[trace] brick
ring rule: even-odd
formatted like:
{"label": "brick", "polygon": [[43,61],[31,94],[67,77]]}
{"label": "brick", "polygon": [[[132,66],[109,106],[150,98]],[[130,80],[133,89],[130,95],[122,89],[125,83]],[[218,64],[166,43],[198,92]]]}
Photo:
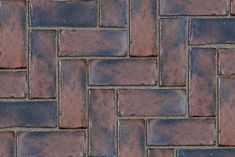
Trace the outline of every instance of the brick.
{"label": "brick", "polygon": [[144,0],[146,1],[140,0],[132,0],[131,7],[130,28],[130,55],[133,56],[156,56],[158,55],[157,48],[157,34],[156,36],[157,30],[157,1],[155,0]]}
{"label": "brick", "polygon": [[220,75],[230,76],[235,75],[235,69],[234,65],[235,61],[235,49],[220,49],[219,52],[219,63],[220,69],[219,67],[220,73],[219,71]]}
{"label": "brick", "polygon": [[115,151],[116,145],[116,113],[115,95],[114,91],[110,90],[91,90],[90,93],[90,120],[89,124],[90,134],[90,155],[93,156],[103,156],[112,157],[116,156],[116,149]]}
{"label": "brick", "polygon": [[233,78],[221,78],[220,81],[220,95],[219,114],[219,122],[220,120],[219,127],[220,132],[219,137],[219,144],[222,145],[234,146],[235,144],[235,134],[234,129],[235,129],[234,125],[235,119],[234,121],[235,116],[234,114],[235,110],[234,106],[235,90],[235,79]]}
{"label": "brick", "polygon": [[187,39],[186,26],[186,22],[184,19],[180,18],[181,19],[163,19],[160,21],[161,27],[160,48],[161,46],[160,57],[161,79],[160,84],[163,86],[185,86],[186,80],[186,65],[187,57],[186,59],[187,54],[186,43]]}
{"label": "brick", "polygon": [[216,50],[214,49],[208,49],[192,48],[194,49],[190,49],[190,63],[189,72],[190,73],[189,80],[189,96],[190,114],[193,116],[214,116],[216,113],[216,59]]}
{"label": "brick", "polygon": [[31,39],[30,37],[31,43],[30,53],[29,74],[30,96],[32,98],[55,98],[56,96],[56,32],[54,31],[33,31],[30,33]]}
{"label": "brick", "polygon": [[160,14],[163,15],[206,15],[227,15],[228,12],[227,7],[227,1],[225,0],[206,0],[208,1],[200,0],[186,0],[188,1],[182,0],[160,0]]}
{"label": "brick", "polygon": [[100,12],[101,19],[101,23],[100,25],[104,27],[125,27],[127,26],[128,14],[128,1],[126,0],[101,0],[100,3],[101,14]]}
{"label": "brick", "polygon": [[25,1],[21,0],[17,0],[19,1],[1,1],[0,10],[0,68],[25,68],[26,66],[26,52],[25,48],[26,34],[25,36],[26,30],[26,6]]}
{"label": "brick", "polygon": [[56,131],[52,132],[52,131],[47,132],[43,131],[45,132],[20,132],[18,135],[18,139],[17,156],[20,157],[36,157],[34,156],[43,157],[55,157],[53,156],[60,157],[85,157],[86,155],[86,147],[85,134],[84,132],[72,131]]}
{"label": "brick", "polygon": [[119,157],[140,157],[144,157],[146,153],[145,148],[145,124],[143,120],[120,120],[119,123],[119,149],[118,151]]}
{"label": "brick", "polygon": [[156,84],[157,75],[156,60],[151,59],[147,60],[143,59],[138,59],[132,60],[128,59],[124,60],[117,59],[115,60],[92,60],[90,63],[89,80],[89,84],[92,85],[152,85]]}
{"label": "brick", "polygon": [[234,157],[235,155],[235,149],[190,149],[186,150],[188,149],[182,149],[184,150],[179,150],[179,156],[177,157]]}
{"label": "brick", "polygon": [[0,72],[0,98],[22,98],[26,97],[27,92],[26,81],[26,72]]}
{"label": "brick", "polygon": [[182,115],[182,116],[186,114],[187,106],[187,98],[186,94],[184,90],[180,90],[150,89],[145,89],[143,90],[122,90],[118,91],[119,112],[121,116],[178,116]]}
{"label": "brick", "polygon": [[56,102],[54,101],[32,101],[34,102],[26,101],[19,101],[15,102],[0,102],[0,107],[1,105],[0,112],[0,128],[15,127],[36,127],[34,128],[41,127],[56,127],[57,123],[56,112],[57,112],[56,108]]}
{"label": "brick", "polygon": [[86,98],[86,66],[85,61],[81,60],[76,60],[72,61],[71,60],[67,61],[61,61],[60,64],[60,118],[60,127],[63,128],[83,128],[87,127]]}
{"label": "brick", "polygon": [[77,31],[62,31],[60,35],[60,56],[124,56],[127,54],[128,46],[128,33],[125,31],[118,31],[102,30],[104,31],[96,30],[79,30]]}
{"label": "brick", "polygon": [[96,26],[97,22],[97,1],[93,0],[89,1],[59,1],[37,0],[31,0],[30,7],[30,20],[31,26],[43,26],[51,27],[55,26],[70,27],[92,27]]}
{"label": "brick", "polygon": [[14,157],[16,144],[15,135],[15,133],[14,132],[10,132],[2,131],[4,132],[0,132],[0,146],[1,144],[0,151],[0,156],[5,157]]}
{"label": "brick", "polygon": [[231,0],[231,14],[234,15],[235,15],[235,0]]}
{"label": "brick", "polygon": [[174,157],[174,150],[172,149],[148,149],[148,157]]}
{"label": "brick", "polygon": [[195,19],[191,20],[190,37],[190,44],[194,45],[207,44],[234,44],[235,42],[235,26],[234,28],[235,23],[235,19],[221,18],[219,19]]}
{"label": "brick", "polygon": [[149,120],[147,124],[147,144],[150,145],[173,145],[171,146],[180,145],[214,145],[215,143],[216,132],[215,129],[215,120],[213,119],[167,119],[163,120]]}

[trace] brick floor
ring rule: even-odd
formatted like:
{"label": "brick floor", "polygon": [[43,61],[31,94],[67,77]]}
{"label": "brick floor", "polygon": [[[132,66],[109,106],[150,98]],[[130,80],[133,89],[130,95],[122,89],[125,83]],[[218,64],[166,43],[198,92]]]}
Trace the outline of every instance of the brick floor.
{"label": "brick floor", "polygon": [[0,157],[235,157],[235,0],[0,0]]}

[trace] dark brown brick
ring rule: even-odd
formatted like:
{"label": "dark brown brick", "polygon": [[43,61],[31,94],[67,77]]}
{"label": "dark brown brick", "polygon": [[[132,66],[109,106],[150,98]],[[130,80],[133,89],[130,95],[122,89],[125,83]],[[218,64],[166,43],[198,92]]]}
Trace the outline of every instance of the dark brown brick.
{"label": "dark brown brick", "polygon": [[223,149],[190,149],[186,150],[188,149],[179,150],[179,156],[177,157],[234,157],[235,155],[235,149],[225,149],[221,148]]}
{"label": "dark brown brick", "polygon": [[225,0],[182,0],[160,0],[160,14],[163,15],[225,15],[228,13],[227,10],[227,1]]}
{"label": "dark brown brick", "polygon": [[27,90],[26,81],[26,72],[0,72],[0,98],[22,98],[26,97]]}
{"label": "dark brown brick", "polygon": [[61,61],[60,64],[60,96],[60,127],[65,128],[82,128],[87,127],[86,98],[86,66],[85,61],[81,60],[75,60],[73,61],[70,60],[66,61]]}
{"label": "dark brown brick", "polygon": [[30,59],[29,75],[30,93],[30,97],[33,98],[55,98],[56,96],[56,32],[54,31],[33,31],[30,33],[31,37]]}
{"label": "dark brown brick", "polygon": [[149,60],[143,59],[127,60],[123,60],[117,59],[119,60],[92,60],[90,64],[89,80],[89,84],[92,85],[155,85],[156,83],[157,75],[156,60],[151,59]]}
{"label": "dark brown brick", "polygon": [[57,123],[57,119],[56,117],[57,113],[56,106],[56,102],[52,101],[37,101],[39,102],[33,101],[34,102],[26,101],[19,101],[17,102],[0,102],[0,128],[13,127],[56,127]]}
{"label": "dark brown brick", "polygon": [[59,1],[37,0],[31,0],[30,7],[30,14],[31,26],[47,26],[52,27],[50,26],[81,27],[91,27],[96,26],[97,22],[97,1],[93,0],[89,1]]}
{"label": "dark brown brick", "polygon": [[16,144],[15,135],[15,133],[13,132],[7,132],[3,131],[5,132],[0,132],[0,146],[1,144],[0,151],[0,156],[5,157],[14,157]]}
{"label": "dark brown brick", "polygon": [[128,44],[128,33],[125,31],[111,31],[107,30],[103,31],[97,30],[80,30],[78,31],[62,31],[60,35],[60,56],[124,56],[127,54]]}
{"label": "dark brown brick", "polygon": [[161,50],[160,55],[161,55],[160,59],[161,71],[161,80],[160,82],[162,86],[185,86],[186,80],[186,65],[187,57],[186,59],[187,54],[186,43],[187,38],[186,27],[186,21],[183,19],[162,19],[160,25],[161,23],[161,40],[160,38],[161,45],[160,43]]}
{"label": "dark brown brick", "polygon": [[128,14],[128,1],[126,0],[102,0],[100,1],[101,11],[101,26],[106,27],[125,27],[127,26]]}
{"label": "dark brown brick", "polygon": [[190,72],[189,81],[189,96],[190,114],[193,116],[214,116],[216,111],[216,50],[214,49],[207,49],[193,48],[195,49],[190,49],[190,61],[189,74]]}
{"label": "dark brown brick", "polygon": [[18,140],[17,155],[19,157],[68,157],[85,157],[86,155],[86,147],[85,134],[84,132],[70,131],[61,131],[53,132],[51,131],[47,132],[43,131],[45,132],[20,132],[18,136]]}
{"label": "dark brown brick", "polygon": [[146,153],[145,148],[145,124],[143,120],[120,120],[119,123],[119,153],[119,157],[144,157]]}
{"label": "dark brown brick", "polygon": [[114,91],[110,90],[91,90],[90,93],[90,120],[89,124],[90,134],[90,155],[93,156],[100,156],[115,157],[116,155],[116,150],[115,152],[116,144],[116,112],[115,95]]}
{"label": "dark brown brick", "polygon": [[131,30],[130,41],[131,39],[130,48],[130,55],[133,56],[157,56],[158,52],[157,51],[157,34],[156,36],[157,30],[157,1],[155,0],[144,0],[146,1],[140,0],[132,0],[131,7],[130,28],[131,26],[130,32]]}
{"label": "dark brown brick", "polygon": [[26,34],[25,36],[26,30],[26,10],[26,6],[25,1],[21,0],[13,1],[1,1],[0,10],[0,68],[22,68],[26,67],[26,52],[25,48]]}
{"label": "dark brown brick", "polygon": [[235,92],[235,79],[233,78],[221,78],[220,83],[220,98],[219,113],[220,111],[219,118],[219,122],[220,120],[219,127],[220,133],[219,140],[219,144],[223,145],[234,146],[235,146],[235,134],[234,130],[235,116],[234,114],[235,110],[234,106]]}
{"label": "dark brown brick", "polygon": [[220,73],[220,75],[230,76],[235,75],[235,69],[234,65],[235,61],[235,49],[220,49],[219,52],[219,63],[220,69],[219,67]]}
{"label": "dark brown brick", "polygon": [[147,126],[147,144],[150,145],[214,145],[215,143],[215,138],[216,134],[215,127],[215,120],[213,119],[167,119],[163,120],[149,120]]}
{"label": "dark brown brick", "polygon": [[168,90],[163,89],[163,90],[159,89],[155,90],[156,89],[147,89],[143,90],[120,90],[118,93],[119,110],[121,116],[177,116],[184,115],[186,114],[187,106],[187,98],[186,94],[184,90]]}
{"label": "dark brown brick", "polygon": [[172,149],[148,149],[148,157],[174,157],[174,150]]}
{"label": "dark brown brick", "polygon": [[190,44],[194,45],[207,44],[234,44],[235,42],[235,26],[234,28],[235,23],[235,19],[229,18],[223,18],[217,19],[213,18],[215,19],[195,19],[191,20],[190,39]]}

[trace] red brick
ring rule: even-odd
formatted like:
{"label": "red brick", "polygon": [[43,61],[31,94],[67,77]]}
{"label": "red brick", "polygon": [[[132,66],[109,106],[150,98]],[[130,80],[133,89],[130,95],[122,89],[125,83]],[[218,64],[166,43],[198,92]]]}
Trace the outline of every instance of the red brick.
{"label": "red brick", "polygon": [[219,67],[220,73],[220,75],[231,76],[235,74],[235,69],[234,65],[235,61],[235,49],[220,49],[219,52],[219,63],[220,69]]}
{"label": "red brick", "polygon": [[17,0],[19,1],[1,1],[0,10],[0,63],[0,68],[25,68],[26,66],[26,49],[25,51],[26,31],[26,6],[25,1],[21,0]]}
{"label": "red brick", "polygon": [[124,56],[127,54],[128,44],[128,35],[126,31],[112,31],[106,30],[102,31],[98,30],[80,30],[78,31],[62,31],[60,35],[60,56]]}
{"label": "red brick", "polygon": [[148,157],[174,157],[174,150],[172,149],[148,149]]}
{"label": "red brick", "polygon": [[231,14],[234,15],[235,15],[235,0],[231,0]]}
{"label": "red brick", "polygon": [[86,149],[85,134],[84,132],[70,131],[59,131],[53,132],[51,131],[47,132],[43,131],[45,132],[20,132],[18,136],[18,140],[17,155],[19,157],[36,157],[34,156],[41,157],[85,157],[86,155]]}
{"label": "red brick", "polygon": [[119,149],[118,151],[119,157],[144,157],[146,153],[145,148],[145,133],[146,135],[145,128],[145,124],[143,120],[120,120],[119,123]]}
{"label": "red brick", "polygon": [[87,127],[86,98],[86,66],[85,61],[81,60],[75,60],[73,61],[70,60],[66,61],[61,61],[60,64],[60,118],[60,127],[65,128],[82,128]]}
{"label": "red brick", "polygon": [[225,149],[221,148],[223,149],[190,149],[186,150],[188,149],[179,150],[179,153],[178,157],[234,157],[235,155],[235,149]]}
{"label": "red brick", "polygon": [[160,43],[161,50],[160,54],[161,74],[161,80],[160,82],[162,86],[185,86],[186,80],[186,65],[187,57],[186,59],[187,53],[186,44],[187,38],[186,25],[186,21],[183,19],[162,19],[160,25],[161,23],[161,35],[160,39],[161,45]]}
{"label": "red brick", "polygon": [[57,125],[57,111],[56,102],[54,101],[16,101],[12,102],[0,102],[0,128],[21,127],[32,127],[36,128],[41,127],[46,127],[50,128],[58,126]]}
{"label": "red brick", "polygon": [[156,36],[157,30],[157,1],[155,0],[144,0],[146,1],[140,0],[132,0],[131,7],[130,28],[131,26],[130,33],[130,41],[131,39],[130,48],[130,55],[133,56],[157,56],[158,52],[157,51],[157,34]]}
{"label": "red brick", "polygon": [[30,56],[29,75],[30,93],[30,97],[33,98],[55,98],[56,96],[56,32],[54,31],[32,31],[30,35],[31,35],[31,43]]}
{"label": "red brick", "polygon": [[90,155],[93,156],[105,156],[112,157],[116,156],[116,150],[115,152],[116,144],[116,110],[115,95],[114,91],[110,90],[91,90],[90,93],[90,120],[89,124],[90,136]]}
{"label": "red brick", "polygon": [[235,131],[234,133],[235,125],[234,127],[235,120],[235,116],[234,114],[235,110],[234,106],[235,92],[235,79],[233,78],[221,78],[220,81],[220,93],[219,118],[220,123],[219,124],[220,135],[219,136],[219,144],[223,145],[234,146],[235,146]]}
{"label": "red brick", "polygon": [[155,90],[156,89],[147,89],[143,90],[120,90],[118,93],[119,111],[121,116],[177,116],[184,115],[186,114],[187,106],[187,98],[186,94],[184,90],[168,90],[163,89],[163,90],[159,89]]}
{"label": "red brick", "polygon": [[3,157],[12,157],[16,156],[13,154],[17,154],[15,152],[16,142],[15,137],[15,133],[13,132],[7,132],[3,131],[5,132],[0,132],[0,146],[1,144],[0,151],[0,155]]}
{"label": "red brick", "polygon": [[100,1],[101,17],[101,26],[106,27],[125,27],[127,26],[128,14],[128,1],[126,0],[102,0]]}
{"label": "red brick", "polygon": [[131,59],[123,60],[117,59],[115,60],[93,60],[90,62],[89,79],[89,84],[92,85],[155,85],[156,83],[157,75],[156,60],[151,59],[149,60],[143,59],[139,59],[129,60]]}
{"label": "red brick", "polygon": [[149,120],[147,124],[147,144],[150,145],[174,145],[172,146],[179,145],[214,145],[215,143],[216,132],[215,129],[215,120],[213,119],[167,119],[163,120]]}
{"label": "red brick", "polygon": [[227,7],[227,1],[225,0],[185,0],[160,0],[160,14],[163,15],[227,15],[228,12]]}
{"label": "red brick", "polygon": [[26,83],[26,72],[0,72],[0,98],[22,98],[26,97],[27,90]]}
{"label": "red brick", "polygon": [[92,27],[97,25],[97,1],[93,0],[89,1],[58,1],[38,0],[31,0],[30,7],[30,14],[31,26],[47,26],[51,27],[54,26],[75,27]]}
{"label": "red brick", "polygon": [[216,50],[214,49],[208,49],[192,48],[194,49],[190,49],[190,61],[189,74],[190,72],[189,81],[189,96],[190,114],[193,116],[214,116],[216,113]]}
{"label": "red brick", "polygon": [[215,19],[195,19],[191,20],[190,37],[190,43],[191,45],[214,44],[234,44],[235,42],[235,26],[234,28],[235,23],[235,19],[229,18],[222,18],[218,19],[214,18]]}

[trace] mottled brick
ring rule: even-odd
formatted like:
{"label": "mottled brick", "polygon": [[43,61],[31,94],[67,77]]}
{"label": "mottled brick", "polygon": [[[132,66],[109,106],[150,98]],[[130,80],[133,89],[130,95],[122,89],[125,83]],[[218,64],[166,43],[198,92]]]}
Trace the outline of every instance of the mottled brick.
{"label": "mottled brick", "polygon": [[146,1],[140,0],[132,0],[131,7],[130,28],[131,26],[130,33],[130,55],[133,56],[157,56],[158,52],[157,51],[157,34],[156,36],[157,30],[157,1],[155,0],[144,0]]}
{"label": "mottled brick", "polygon": [[189,96],[190,114],[193,116],[212,116],[216,114],[216,60],[216,50],[214,49],[210,49],[192,48],[194,49],[190,49],[190,61],[189,74],[190,72],[189,81]]}
{"label": "mottled brick", "polygon": [[124,60],[116,59],[118,60],[93,60],[90,62],[89,79],[89,84],[92,85],[152,85],[156,84],[157,75],[156,60],[137,59],[133,60],[128,59]]}
{"label": "mottled brick", "polygon": [[146,153],[145,148],[145,133],[146,135],[145,128],[145,124],[143,120],[120,120],[119,123],[119,149],[118,151],[119,157],[144,157]]}
{"label": "mottled brick", "polygon": [[81,60],[75,60],[73,61],[69,60],[65,61],[65,60],[60,62],[60,116],[60,127],[65,128],[82,128],[87,127],[86,98],[86,66],[85,61]]}
{"label": "mottled brick", "polygon": [[0,98],[22,98],[26,97],[27,90],[26,81],[26,72],[0,72]]}
{"label": "mottled brick", "polygon": [[215,19],[195,19],[191,20],[190,37],[190,44],[194,45],[207,44],[234,44],[235,42],[235,26],[234,28],[235,23],[235,19],[229,18],[222,18],[218,19],[214,18]]}
{"label": "mottled brick", "polygon": [[59,1],[37,0],[31,0],[30,7],[30,20],[31,26],[46,26],[53,27],[51,26],[78,27],[91,27],[96,26],[97,22],[97,1],[93,0],[89,1]]}
{"label": "mottled brick", "polygon": [[16,144],[15,135],[15,133],[14,132],[10,132],[2,131],[4,132],[0,132],[0,146],[1,144],[0,151],[0,156],[3,157],[14,157]]}
{"label": "mottled brick", "polygon": [[149,120],[147,124],[147,144],[150,145],[214,145],[215,143],[215,138],[216,134],[215,127],[215,120],[213,119],[167,119],[163,120]]}
{"label": "mottled brick", "polygon": [[128,46],[128,33],[125,31],[118,31],[102,30],[104,31],[96,30],[79,30],[77,31],[62,31],[60,35],[60,56],[124,56],[127,54]]}
{"label": "mottled brick", "polygon": [[20,132],[18,136],[18,138],[17,157],[70,157],[85,157],[86,155],[86,147],[85,134],[84,132],[72,131],[56,131],[52,132],[52,131],[47,132],[43,131],[45,132]]}
{"label": "mottled brick", "polygon": [[100,25],[104,27],[125,27],[127,26],[128,14],[128,0],[101,0],[100,2],[100,6],[101,14],[100,12],[101,20]]}
{"label": "mottled brick", "polygon": [[235,61],[235,49],[220,49],[219,52],[219,64],[220,68],[219,69],[220,75],[230,76],[235,75],[235,69],[234,65]]}
{"label": "mottled brick", "polygon": [[160,14],[163,15],[225,15],[228,13],[227,6],[227,1],[225,0],[182,0],[160,0]]}
{"label": "mottled brick", "polygon": [[39,102],[33,101],[34,102],[26,101],[19,101],[15,102],[0,102],[0,128],[13,127],[56,127],[57,123],[56,112],[57,112],[56,107],[56,102],[52,101],[37,101]]}
{"label": "mottled brick", "polygon": [[148,149],[148,157],[174,157],[174,150],[172,149]]}
{"label": "mottled brick", "polygon": [[31,42],[30,53],[29,77],[30,93],[30,97],[33,98],[55,98],[56,96],[56,32],[54,31],[33,31],[30,33],[31,39],[30,37]]}
{"label": "mottled brick", "polygon": [[234,102],[235,98],[235,79],[233,78],[221,78],[220,81],[220,96],[219,115],[219,122],[220,120],[219,127],[220,132],[219,137],[219,144],[223,145],[234,146],[235,146],[235,131],[234,133],[235,127],[234,125],[235,121],[235,116],[234,114],[235,110],[234,106],[235,106]]}
{"label": "mottled brick", "polygon": [[25,1],[21,0],[15,1],[17,0],[13,1],[1,1],[0,10],[0,68],[25,68],[26,66],[26,51],[25,47],[26,35],[26,6]]}
{"label": "mottled brick", "polygon": [[116,152],[115,147],[116,149],[116,115],[116,110],[115,95],[114,91],[110,90],[91,90],[90,93],[90,119],[89,124],[90,134],[90,155],[93,156],[100,156],[115,157]]}
{"label": "mottled brick", "polygon": [[143,90],[122,90],[118,91],[119,112],[121,116],[177,116],[184,115],[186,114],[187,106],[187,98],[186,94],[184,90],[168,90],[163,89],[163,90],[159,89],[155,90],[156,89],[147,89]]}
{"label": "mottled brick", "polygon": [[160,50],[161,79],[160,84],[163,86],[185,86],[186,80],[186,65],[187,57],[186,59],[187,54],[186,43],[187,38],[186,25],[186,21],[183,19],[163,19],[160,21],[161,27],[161,33],[160,42],[161,52]]}
{"label": "mottled brick", "polygon": [[189,150],[185,149],[179,150],[179,154],[178,157],[234,157],[235,155],[235,149],[225,149],[221,148],[223,149],[187,149]]}

